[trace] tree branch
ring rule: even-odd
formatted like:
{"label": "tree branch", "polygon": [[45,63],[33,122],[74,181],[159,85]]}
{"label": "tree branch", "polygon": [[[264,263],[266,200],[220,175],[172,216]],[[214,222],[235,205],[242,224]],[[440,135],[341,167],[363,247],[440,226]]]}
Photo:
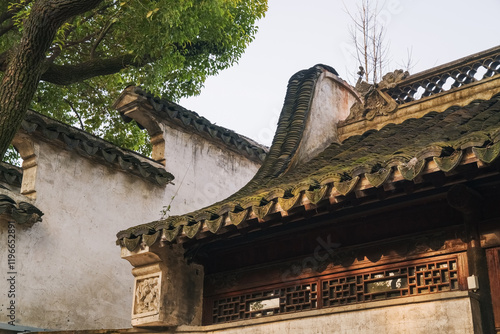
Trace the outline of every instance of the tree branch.
{"label": "tree branch", "polygon": [[[117,73],[121,70],[131,66],[137,67],[141,67],[156,60],[148,56],[140,58],[133,55],[123,55],[105,59],[96,58],[76,65],[57,65],[48,60],[44,64],[45,69],[42,73],[41,80],[59,85],[67,85],[84,80],[103,75],[108,75]],[[180,51],[186,58],[197,54],[206,53],[219,54],[225,52],[223,47],[202,41],[197,41],[187,46],[183,46],[175,44],[171,46]]]}
{"label": "tree branch", "polygon": [[[155,60],[148,56],[138,58],[133,55],[123,55],[105,59],[97,58],[75,65],[58,65],[53,63],[54,59],[58,56],[61,50],[53,49],[54,54],[44,60],[41,80],[58,85],[67,85],[98,76],[114,74],[130,66],[141,67]],[[178,45],[171,45],[175,48],[182,52],[186,57],[201,53],[209,52],[215,54],[221,53],[224,49],[218,46],[201,41],[198,41],[185,47]],[[5,52],[0,55],[0,71],[5,71],[8,63],[8,52]],[[70,44],[71,42],[65,43]]]}
{"label": "tree branch", "polygon": [[96,7],[102,0],[48,0],[44,1],[35,1],[28,17],[25,22],[22,37],[9,60],[0,85],[0,158],[4,155],[22,121],[28,106],[36,91],[40,77],[44,73],[45,54],[51,45],[58,28],[66,21],[76,15],[81,14]]}
{"label": "tree branch", "polygon": [[115,22],[110,22],[106,27],[105,26],[96,40],[90,52],[90,59],[94,59],[95,53],[95,51],[98,46],[103,39],[114,23]]}
{"label": "tree branch", "polygon": [[10,12],[12,11],[7,11],[5,12],[0,14],[0,24],[2,24],[6,21],[11,19],[14,13]]}
{"label": "tree branch", "polygon": [[26,1],[26,3],[22,5],[14,6],[11,7],[11,9],[4,12],[0,14],[0,25],[1,25],[8,21],[8,22],[4,27],[0,28],[0,36],[4,35],[5,34],[11,30],[14,26],[14,22],[12,19],[22,8],[26,6],[33,1],[31,0],[30,1]]}
{"label": "tree branch", "polygon": [[[90,34],[92,35],[85,36],[85,37],[75,41],[69,41],[64,43],[63,48],[66,50],[74,46],[76,46],[86,42],[92,39],[95,35],[96,34]],[[59,52],[60,55],[61,48],[60,45],[56,45],[47,50],[50,52],[55,53]],[[52,56],[48,57],[53,59],[56,58]]]}
{"label": "tree branch", "polygon": [[97,76],[114,74],[130,66],[141,67],[152,61],[152,59],[147,58],[139,59],[132,55],[125,55],[106,59],[95,59],[75,65],[58,65],[50,63],[46,64],[47,68],[42,75],[41,80],[59,85],[67,85]]}
{"label": "tree branch", "polygon": [[19,4],[16,6],[12,6],[10,10],[5,11],[5,12],[0,14],[0,24],[2,24],[6,21],[9,20],[24,7],[33,1],[31,0],[29,1],[27,1],[27,3],[23,5]]}
{"label": "tree branch", "polygon": [[0,28],[0,36],[4,35],[5,34],[11,30],[14,26],[14,22],[11,20],[8,24]]}
{"label": "tree branch", "polygon": [[69,105],[72,110],[76,115],[80,123],[81,129],[85,131],[85,127],[83,123],[80,115],[76,109],[74,107],[72,103],[72,102],[65,98],[64,101]]}

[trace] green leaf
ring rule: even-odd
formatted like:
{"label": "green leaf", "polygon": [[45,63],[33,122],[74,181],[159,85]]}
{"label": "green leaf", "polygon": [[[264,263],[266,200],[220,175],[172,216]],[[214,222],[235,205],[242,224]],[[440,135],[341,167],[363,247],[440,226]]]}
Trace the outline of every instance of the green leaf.
{"label": "green leaf", "polygon": [[[257,32],[256,21],[263,17],[267,7],[267,0],[217,0],[195,1],[190,0],[122,1],[103,0],[96,9],[70,19],[60,27],[47,54],[56,65],[73,66],[92,60],[100,60],[132,54],[140,66],[131,64],[102,75],[85,80],[79,80],[73,85],[61,86],[41,81],[30,108],[77,127],[83,126],[86,131],[112,141],[118,145],[149,154],[151,150],[147,134],[132,123],[125,124],[111,107],[128,82],[135,82],[156,95],[175,101],[183,97],[198,94],[208,76],[214,75],[236,63]],[[0,36],[0,53],[13,48],[20,42],[21,33],[15,29]],[[21,31],[34,1],[22,0],[8,6],[20,6],[14,20]],[[8,4],[0,4],[0,8],[4,10]]]}

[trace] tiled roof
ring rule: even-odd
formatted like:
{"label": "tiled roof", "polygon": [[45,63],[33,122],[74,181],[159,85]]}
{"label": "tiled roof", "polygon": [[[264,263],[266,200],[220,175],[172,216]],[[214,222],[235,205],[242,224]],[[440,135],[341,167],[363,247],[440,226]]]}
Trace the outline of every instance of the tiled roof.
{"label": "tiled roof", "polygon": [[26,132],[35,134],[43,137],[51,141],[60,141],[68,150],[73,150],[84,156],[96,158],[109,164],[114,165],[123,170],[142,177],[156,184],[163,185],[172,181],[175,177],[163,168],[158,166],[159,164],[143,156],[141,160],[136,153],[122,149],[111,143],[80,130],[49,118],[29,110],[26,116],[22,123],[22,127]]}
{"label": "tiled roof", "polygon": [[13,166],[4,162],[0,162],[0,182],[4,182],[9,185],[11,185],[17,187],[21,187],[22,177],[22,169],[19,167]]}
{"label": "tiled roof", "polygon": [[[132,86],[127,88],[125,92],[130,91],[146,99],[153,109],[160,117],[173,122],[177,125],[190,131],[194,131],[215,140],[247,157],[260,163],[265,159],[268,148],[259,144],[251,139],[236,133],[236,132],[212,123],[208,120],[198,114],[170,101],[156,97],[150,93],[143,90],[139,87]],[[129,122],[133,119],[122,114],[122,117],[125,122]]]}
{"label": "tiled roof", "polygon": [[379,187],[386,183],[415,179],[423,174],[437,171],[450,172],[461,164],[480,161],[485,164],[491,164],[500,154],[500,93],[488,100],[474,101],[464,107],[452,107],[440,113],[432,112],[420,118],[409,119],[400,124],[389,124],[379,130],[370,130],[361,135],[352,136],[340,144],[333,143],[319,155],[306,163],[291,167],[290,163],[300,141],[315,85],[322,70],[335,71],[320,64],[310,69],[299,72],[290,79],[288,90],[275,138],[267,158],[254,178],[242,189],[225,200],[198,211],[137,226],[117,233],[118,241],[132,251],[142,242],[150,246],[159,239],[170,243],[179,237],[194,238],[201,233],[217,233],[225,226],[237,226],[251,218],[263,223],[271,213],[285,213],[295,207],[304,204],[335,203],[335,198],[346,196],[362,184],[365,189]]}
{"label": "tiled roof", "polygon": [[16,196],[9,191],[3,189],[0,185],[0,217],[7,215],[9,221],[12,220],[20,224],[32,224],[38,221],[40,221],[43,214],[40,210],[33,205],[27,202],[20,200],[20,195]]}

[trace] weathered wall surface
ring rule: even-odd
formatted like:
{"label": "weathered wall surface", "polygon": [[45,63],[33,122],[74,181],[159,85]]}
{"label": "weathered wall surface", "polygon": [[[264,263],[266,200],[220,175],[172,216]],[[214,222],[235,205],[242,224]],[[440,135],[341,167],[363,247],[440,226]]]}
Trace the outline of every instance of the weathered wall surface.
{"label": "weathered wall surface", "polygon": [[[16,263],[17,279],[16,286],[16,324],[52,329],[73,328],[129,327],[130,302],[133,281],[129,266],[120,260],[119,249],[114,243],[116,231],[141,222],[158,218],[163,204],[173,188],[156,186],[139,178],[90,161],[75,153],[40,143],[41,147],[38,162],[36,185],[37,197],[34,204],[44,212],[43,220],[29,228],[18,227],[16,233]],[[6,239],[4,225],[0,238],[3,244]],[[3,279],[0,284],[0,290],[3,294],[6,289]],[[2,310],[0,322],[7,322]],[[5,259],[7,255],[2,251],[0,258]],[[2,301],[7,301],[6,296],[2,295]]]}
{"label": "weathered wall surface", "polygon": [[442,300],[437,300],[415,303],[399,303],[393,306],[381,306],[377,308],[366,308],[366,304],[361,304],[356,308],[331,313],[309,312],[307,317],[284,317],[280,320],[271,322],[272,317],[255,321],[240,322],[233,327],[225,326],[207,326],[199,331],[195,330],[181,329],[170,333],[186,333],[249,334],[318,333],[353,334],[380,333],[419,334],[437,333],[458,334],[473,333],[473,328],[470,299],[466,297]]}
{"label": "weathered wall surface", "polygon": [[178,213],[184,213],[210,205],[229,196],[238,190],[255,175],[260,165],[245,158],[229,150],[225,150],[197,135],[172,128],[167,125],[163,125],[166,145],[165,152],[166,171],[177,171],[175,183],[176,194],[172,202],[172,211]]}
{"label": "weathered wall surface", "polygon": [[[43,220],[30,227],[18,226],[16,230],[15,297],[15,324],[57,330],[115,328],[130,328],[133,278],[130,264],[120,258],[120,248],[115,245],[116,233],[120,230],[161,218],[161,209],[174,197],[169,214],[182,214],[224,198],[245,184],[257,170],[257,164],[240,162],[242,158],[232,154],[226,156],[223,150],[179,132],[170,131],[166,144],[176,148],[177,152],[168,154],[166,169],[176,177],[175,185],[157,186],[139,177],[86,158],[76,153],[44,142],[40,142],[35,188],[36,194],[35,206],[44,212]],[[10,321],[7,308],[11,299],[7,297],[9,284],[5,278],[0,283],[0,324]],[[7,273],[7,247],[0,247],[1,271]],[[0,242],[5,245],[7,241],[7,225],[1,224],[0,229]],[[182,161],[191,161],[187,165]]]}
{"label": "weathered wall surface", "polygon": [[358,99],[355,93],[350,86],[337,76],[329,72],[325,71],[318,80],[315,90],[303,137],[297,154],[299,163],[307,162],[321,152],[332,143],[339,142],[337,131],[337,123],[347,118],[351,107]]}

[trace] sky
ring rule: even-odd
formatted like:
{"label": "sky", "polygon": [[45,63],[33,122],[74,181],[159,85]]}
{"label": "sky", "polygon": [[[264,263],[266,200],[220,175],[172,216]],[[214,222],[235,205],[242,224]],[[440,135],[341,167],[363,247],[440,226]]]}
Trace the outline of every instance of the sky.
{"label": "sky", "polygon": [[[352,21],[345,9],[354,14],[360,1],[320,0],[269,0],[269,8],[265,17],[257,23],[259,30],[237,65],[223,71],[217,76],[208,78],[200,95],[179,101],[181,105],[203,116],[212,122],[251,138],[264,145],[271,145],[286,91],[287,82],[294,73],[320,63],[332,66],[344,80],[351,79],[358,69],[358,64],[351,55],[350,29]],[[488,0],[468,1],[462,0],[388,0],[378,2],[378,21],[383,22],[386,30],[386,40],[389,46],[388,58],[390,62],[387,72],[403,67],[410,49],[413,66],[411,73],[416,73],[495,46],[500,45],[500,21],[497,17],[500,12],[500,0]]]}

